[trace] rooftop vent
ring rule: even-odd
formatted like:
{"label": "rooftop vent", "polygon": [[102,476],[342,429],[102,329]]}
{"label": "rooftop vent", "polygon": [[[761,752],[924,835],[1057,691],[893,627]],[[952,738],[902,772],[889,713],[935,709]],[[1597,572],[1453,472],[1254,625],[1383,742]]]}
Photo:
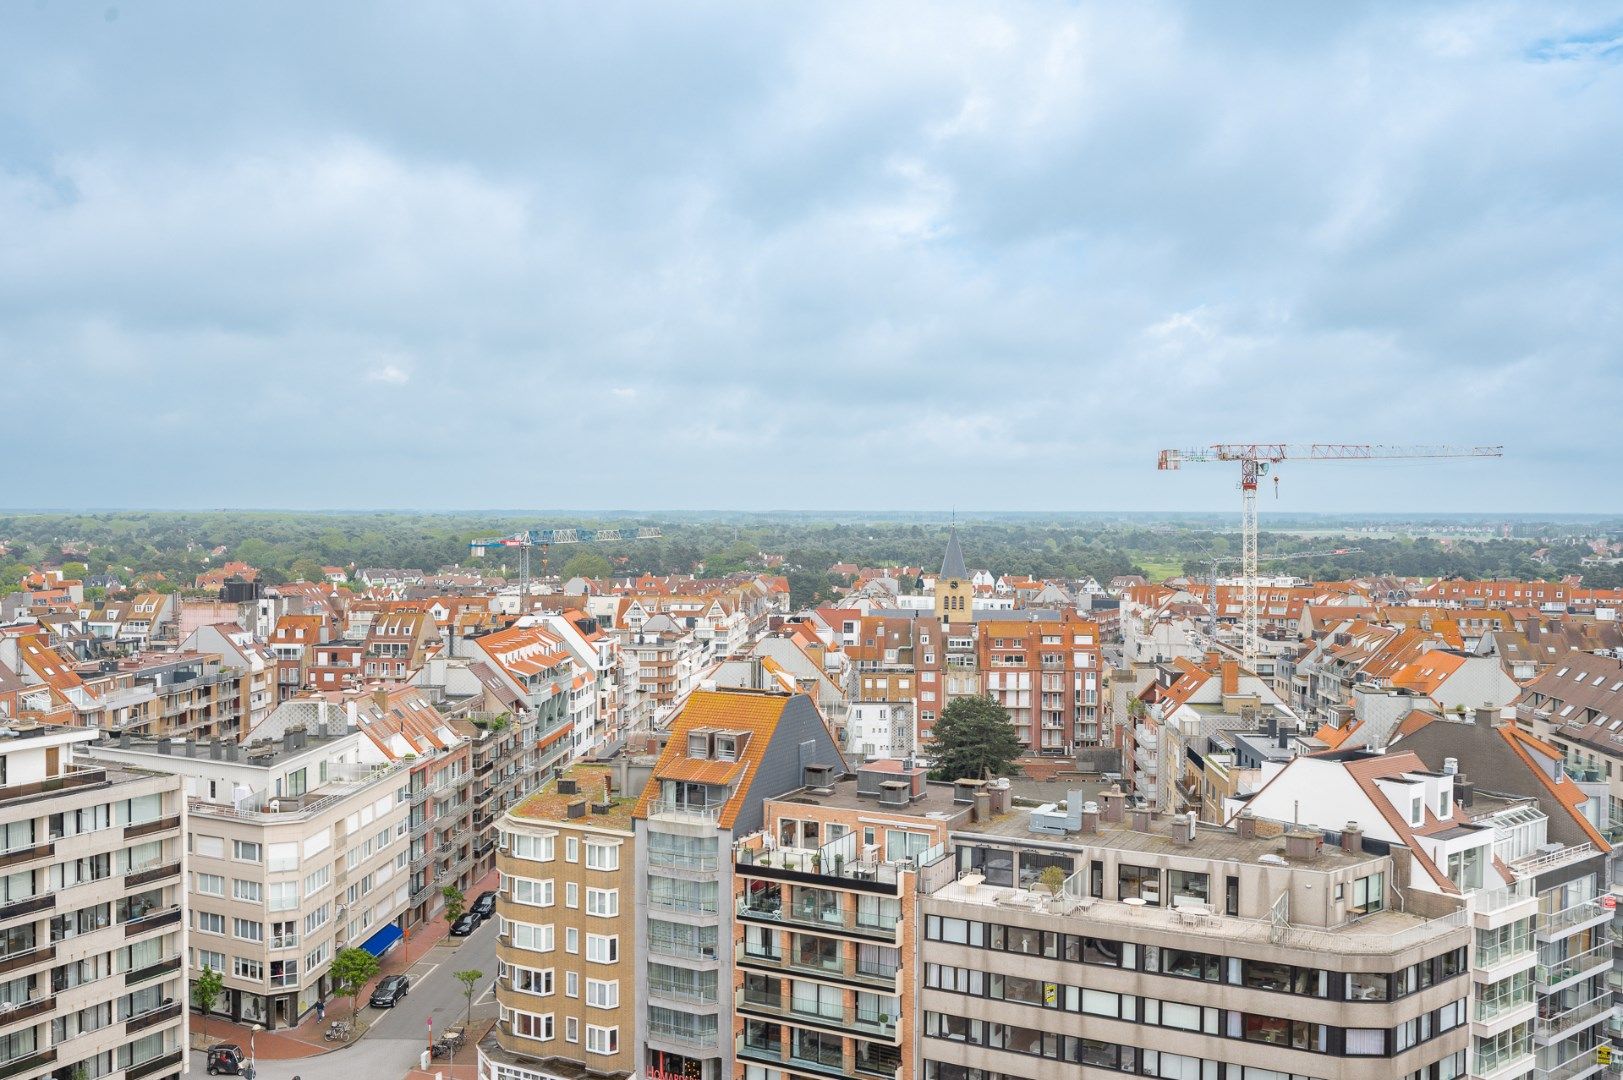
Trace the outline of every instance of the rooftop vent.
{"label": "rooftop vent", "polygon": [[575,779],[565,778],[560,778],[557,783],[557,790],[559,794],[574,795],[577,791],[577,785]]}

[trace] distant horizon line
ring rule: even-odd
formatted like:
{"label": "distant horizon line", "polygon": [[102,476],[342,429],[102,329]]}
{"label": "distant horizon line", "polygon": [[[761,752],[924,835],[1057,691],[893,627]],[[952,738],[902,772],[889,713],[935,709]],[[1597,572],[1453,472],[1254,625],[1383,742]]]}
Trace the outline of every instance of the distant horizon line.
{"label": "distant horizon line", "polygon": [[[0,507],[0,515],[105,514],[219,514],[224,513],[328,515],[332,514],[463,516],[529,516],[587,520],[609,518],[666,516],[692,518],[720,516],[799,517],[941,518],[943,522],[1012,517],[1093,517],[1108,516],[1163,517],[1228,516],[1239,518],[1239,508],[1153,509],[1008,509],[1000,510],[953,508],[904,510],[848,508],[774,509],[707,508],[703,509],[644,508],[628,509],[500,508],[455,509],[426,507],[329,507],[228,506],[206,507],[143,506],[59,506],[55,507]],[[1623,518],[1623,511],[1517,510],[1280,510],[1260,515],[1261,519],[1311,518],[1385,520],[1469,518],[1511,521],[1559,519],[1592,520]]]}

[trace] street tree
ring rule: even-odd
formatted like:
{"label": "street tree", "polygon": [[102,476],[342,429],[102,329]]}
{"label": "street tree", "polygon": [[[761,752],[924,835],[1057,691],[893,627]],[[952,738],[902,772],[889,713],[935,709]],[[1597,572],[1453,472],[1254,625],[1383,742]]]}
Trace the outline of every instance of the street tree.
{"label": "street tree", "polygon": [[977,779],[1017,772],[1016,760],[1022,752],[1022,747],[1011,725],[1008,711],[988,697],[966,697],[953,700],[942,712],[933,729],[933,742],[930,752],[935,764],[931,774],[937,780]]}
{"label": "street tree", "polygon": [[463,983],[467,1000],[467,1017],[464,1032],[472,1031],[471,1014],[474,992],[479,981],[484,977],[484,973],[478,968],[454,972],[454,977]]}
{"label": "street tree", "polygon": [[358,1013],[358,997],[367,984],[378,975],[381,969],[380,960],[362,948],[350,947],[341,950],[335,955],[329,971],[333,991],[337,996],[350,998],[351,1004],[351,1018],[352,1028]]}
{"label": "street tree", "polygon": [[191,980],[191,995],[193,1004],[199,1009],[202,1016],[202,1027],[206,1040],[206,1022],[208,1014],[224,989],[223,974],[206,964],[201,973]]}
{"label": "street tree", "polygon": [[444,905],[444,917],[448,924],[453,923],[465,913],[467,904],[465,895],[461,889],[453,885],[449,885],[442,888],[441,893]]}

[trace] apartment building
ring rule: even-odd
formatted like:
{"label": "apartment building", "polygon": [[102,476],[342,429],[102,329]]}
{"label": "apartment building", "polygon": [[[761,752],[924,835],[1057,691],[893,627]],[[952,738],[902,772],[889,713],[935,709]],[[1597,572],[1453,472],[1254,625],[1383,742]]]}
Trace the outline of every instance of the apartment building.
{"label": "apartment building", "polygon": [[1100,645],[1097,625],[1070,612],[1031,610],[1003,616],[979,618],[976,625],[977,660],[983,692],[1005,708],[1023,746],[1033,754],[1061,755],[1074,752],[1076,747],[1098,745],[1102,738],[1099,720],[1101,683]]}
{"label": "apartment building", "polygon": [[185,1011],[184,835],[186,816],[180,785],[173,777],[87,763],[80,752],[95,732],[36,726],[0,734],[0,825],[4,895],[0,897],[0,1075],[11,1077],[89,1078],[115,1075],[131,1080],[167,1080],[184,1072],[189,1023]]}
{"label": "apartment building", "polygon": [[650,1080],[722,1080],[733,1075],[737,1013],[731,992],[733,957],[727,946],[735,939],[735,863],[727,856],[737,838],[759,831],[765,825],[765,800],[805,785],[808,768],[829,776],[844,775],[844,761],[822,717],[806,695],[737,689],[695,691],[671,723],[669,738],[635,807],[635,942],[637,971],[647,973],[646,1000],[637,1017],[635,1042],[641,1074]]}
{"label": "apartment building", "polygon": [[951,784],[926,783],[926,770],[893,759],[866,763],[852,777],[811,776],[806,787],[766,801],[764,829],[734,844],[736,921],[734,943],[735,1064],[731,1074],[744,1080],[781,1080],[804,1073],[906,1080],[920,1076],[913,1050],[918,1038],[915,952],[920,934],[916,910],[919,868],[945,858],[948,829],[971,816],[973,799]]}
{"label": "apartment building", "polygon": [[700,651],[692,629],[683,626],[667,614],[656,614],[634,629],[623,631],[619,645],[624,663],[623,710],[626,726],[633,729],[660,725],[683,696],[691,689],[698,670]]}
{"label": "apartment building", "polygon": [[464,725],[470,739],[474,772],[472,822],[475,837],[473,879],[479,880],[495,866],[501,817],[536,789],[542,778],[535,768],[536,755],[533,723],[519,721],[510,714],[473,713],[457,724]]}
{"label": "apartment building", "polygon": [[225,994],[215,1010],[239,1021],[277,1029],[295,1025],[331,993],[327,972],[336,950],[353,945],[380,955],[399,940],[410,897],[410,775],[407,765],[367,763],[362,734],[342,721],[315,727],[288,726],[279,738],[248,743],[153,740],[122,736],[93,745],[88,752],[95,763],[179,777],[188,802],[190,942],[189,972],[209,965],[225,975]]}
{"label": "apartment building", "polygon": [[[1231,830],[1129,809],[1120,792],[1086,804],[1078,791],[1064,805],[997,814],[952,833],[956,859],[939,876],[924,868],[920,1074],[930,1080],[1024,1080],[1124,1073],[1195,1080],[1451,1078],[1465,1076],[1470,933],[1466,911],[1456,898],[1403,896],[1396,885],[1402,870],[1393,856],[1330,843],[1317,831],[1268,829],[1248,817]],[[1053,867],[1065,878],[1056,896],[1040,880]]]}
{"label": "apartment building", "polygon": [[574,717],[571,710],[574,663],[570,653],[555,636],[542,627],[533,625],[511,628],[467,639],[469,658],[495,686],[497,696],[513,702],[514,715],[534,730],[537,769],[545,774],[567,763],[573,751]]}
{"label": "apartment building", "polygon": [[480,1075],[512,1080],[547,1080],[588,1075],[613,1080],[628,1080],[636,1074],[638,1055],[634,1041],[641,972],[633,958],[635,867],[632,816],[634,800],[611,790],[612,769],[578,763],[503,816],[497,864],[501,875],[497,906],[499,921],[496,993],[500,1022],[480,1046]]}

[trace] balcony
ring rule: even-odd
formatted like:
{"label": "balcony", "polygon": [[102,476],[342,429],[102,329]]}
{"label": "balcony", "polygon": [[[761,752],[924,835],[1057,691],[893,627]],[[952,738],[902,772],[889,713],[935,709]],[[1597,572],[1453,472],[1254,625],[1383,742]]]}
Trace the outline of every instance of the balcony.
{"label": "balcony", "polygon": [[178,878],[181,872],[181,867],[179,861],[130,873],[125,878],[125,889],[133,889],[170,878]]}
{"label": "balcony", "polygon": [[177,829],[181,826],[179,814],[127,826],[124,830],[124,837],[127,841]]}
{"label": "balcony", "polygon": [[126,1033],[132,1033],[149,1028],[166,1021],[177,1019],[181,1016],[181,1008],[179,1002],[171,1002],[157,1008],[128,1018],[125,1023]]}
{"label": "balcony", "polygon": [[18,900],[0,907],[0,920],[7,920],[52,909],[56,907],[56,896],[53,892]]}
{"label": "balcony", "polygon": [[170,1052],[138,1064],[131,1065],[125,1071],[125,1080],[138,1080],[166,1069],[177,1069],[184,1060],[183,1050],[177,1049]]}
{"label": "balcony", "polygon": [[750,903],[747,897],[739,899],[735,911],[739,918],[751,921],[803,927],[827,932],[840,931],[890,942],[895,942],[900,916],[874,912],[847,911],[839,907],[819,908],[803,903]]}
{"label": "balcony", "polygon": [[53,842],[16,849],[0,854],[0,870],[6,869],[49,857],[54,854],[55,846]]}
{"label": "balcony", "polygon": [[1559,939],[1587,925],[1599,925],[1611,919],[1613,912],[1601,906],[1600,901],[1596,899],[1575,904],[1555,913],[1541,915],[1536,922],[1535,933],[1540,940],[1549,941]]}
{"label": "balcony", "polygon": [[648,1029],[649,1038],[675,1044],[704,1049],[715,1049],[718,1045],[718,1035],[716,1031],[704,1032],[668,1024],[650,1022]]}
{"label": "balcony", "polygon": [[179,955],[142,968],[125,972],[124,980],[126,987],[135,986],[161,975],[175,973],[181,971],[182,959]]}
{"label": "balcony", "polygon": [[831,1008],[814,1001],[799,1000],[779,994],[764,994],[741,989],[736,992],[736,1008],[743,1013],[783,1020],[789,1023],[820,1028],[841,1033],[854,1033],[895,1042],[897,1035],[896,1017],[846,1006]]}
{"label": "balcony", "polygon": [[716,826],[725,803],[704,804],[681,802],[664,799],[656,799],[649,804],[648,811],[650,818],[664,818],[672,821],[703,825]]}
{"label": "balcony", "polygon": [[654,980],[650,979],[645,985],[647,993],[650,997],[678,1003],[714,1006],[720,1001],[719,990],[714,988],[709,989]]}
{"label": "balcony", "polygon": [[16,1076],[36,1070],[55,1061],[57,1057],[57,1051],[54,1047],[32,1053],[0,1063],[0,1080]]}
{"label": "balcony", "polygon": [[106,770],[101,768],[77,768],[63,775],[29,783],[0,787],[0,806],[34,799],[41,795],[110,785]]}
{"label": "balcony", "polygon": [[54,1011],[56,1000],[54,995],[47,997],[16,1004],[8,1003],[0,1005],[0,1031],[8,1029],[15,1025]]}
{"label": "balcony", "polygon": [[183,914],[178,906],[162,910],[148,913],[136,919],[125,921],[125,936],[131,937],[162,927],[180,924]]}
{"label": "balcony", "polygon": [[1575,1077],[1586,1074],[1598,1067],[1597,1048],[1591,1048],[1545,1071],[1539,1073],[1539,1080],[1571,1080]]}
{"label": "balcony", "polygon": [[0,974],[4,974],[52,961],[56,958],[56,944],[49,944],[28,951],[10,954],[0,957]]}
{"label": "balcony", "polygon": [[1591,949],[1550,963],[1541,963],[1534,968],[1534,981],[1545,994],[1564,988],[1580,979],[1610,966],[1612,961],[1612,946],[1609,940]]}
{"label": "balcony", "polygon": [[852,985],[895,993],[899,966],[882,962],[864,963],[851,954],[837,954],[829,959],[806,954],[797,954],[793,949],[772,951],[749,949],[742,943],[735,946],[735,959],[742,967],[774,973],[804,973],[821,979],[842,981]]}
{"label": "balcony", "polygon": [[1475,1061],[1468,1074],[1476,1080],[1504,1080],[1511,1077],[1519,1077],[1530,1071],[1535,1063],[1531,1044],[1525,1040],[1506,1048],[1486,1053],[1478,1051],[1474,1054]]}
{"label": "balcony", "polygon": [[1600,997],[1562,1012],[1546,1016],[1541,1012],[1535,1023],[1534,1032],[1535,1039],[1542,1043],[1550,1043],[1569,1036],[1584,1027],[1609,1015],[1611,1011],[1610,994],[1603,992]]}

